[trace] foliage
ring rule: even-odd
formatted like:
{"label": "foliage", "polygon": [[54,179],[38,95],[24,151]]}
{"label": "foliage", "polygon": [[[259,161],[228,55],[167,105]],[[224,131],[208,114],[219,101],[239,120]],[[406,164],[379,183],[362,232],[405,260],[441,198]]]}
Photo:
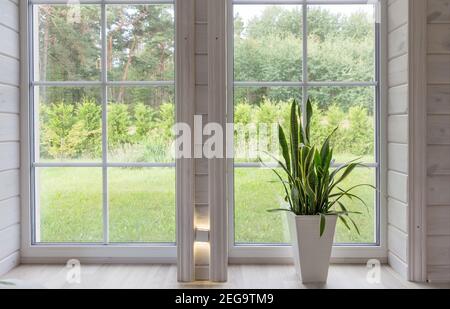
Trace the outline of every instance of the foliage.
{"label": "foliage", "polygon": [[147,137],[151,130],[153,125],[156,112],[153,108],[142,103],[138,103],[135,107],[134,112],[136,127],[136,136],[139,141]]}
{"label": "foliage", "polygon": [[130,130],[131,122],[131,118],[126,104],[110,104],[108,108],[108,142],[109,146],[113,148],[119,145],[124,144],[131,142]]}
{"label": "foliage", "polygon": [[77,151],[78,154],[83,154],[89,157],[97,157],[101,156],[102,142],[101,143],[102,131],[102,117],[101,106],[94,101],[84,98],[81,104],[78,108],[76,114],[79,128],[82,132],[79,136],[80,140]]}
{"label": "foliage", "polygon": [[48,120],[47,124],[43,127],[42,134],[44,138],[42,142],[51,157],[63,159],[74,154],[75,150],[72,142],[70,138],[72,137],[71,131],[77,119],[74,116],[74,106],[70,104],[66,104],[63,102],[52,104],[48,110],[46,117]]}
{"label": "foliage", "polygon": [[307,115],[303,123],[298,103],[294,100],[292,104],[289,142],[286,137],[283,128],[279,126],[279,142],[284,162],[276,160],[283,170],[287,177],[283,177],[276,169],[272,169],[285,189],[285,199],[289,206],[289,209],[277,209],[272,211],[289,211],[299,216],[320,216],[320,236],[324,234],[326,216],[331,215],[338,216],[345,225],[350,229],[346,219],[351,221],[359,234],[359,230],[350,215],[359,212],[348,211],[344,199],[356,199],[366,205],[362,199],[352,192],[357,188],[371,185],[365,184],[357,185],[345,190],[340,187],[343,182],[357,167],[364,166],[354,161],[349,162],[333,169],[333,149],[330,145],[331,134],[321,146],[317,147],[311,139],[311,121],[313,114],[312,104],[308,100],[307,107]]}

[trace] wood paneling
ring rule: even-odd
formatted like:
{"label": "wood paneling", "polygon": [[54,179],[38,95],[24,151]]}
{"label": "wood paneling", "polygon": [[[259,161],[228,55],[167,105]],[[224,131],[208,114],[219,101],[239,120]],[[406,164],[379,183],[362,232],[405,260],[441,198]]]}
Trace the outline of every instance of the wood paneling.
{"label": "wood paneling", "polygon": [[7,198],[15,197],[19,195],[19,171],[17,170],[10,170],[6,171],[0,172],[0,200],[9,199]]}
{"label": "wood paneling", "polygon": [[450,66],[450,0],[427,0],[428,10],[428,25],[427,29],[428,43],[427,74],[429,86],[427,91],[428,131],[427,167],[428,171],[427,196],[428,207],[427,212],[427,247],[428,279],[433,282],[450,281],[450,205],[450,176],[450,123]]}
{"label": "wood paneling", "polygon": [[399,258],[404,262],[408,262],[408,249],[407,251],[408,238],[407,234],[392,226],[389,226],[388,231],[388,236],[389,248],[391,252],[392,252]]}
{"label": "wood paneling", "polygon": [[389,224],[394,226],[396,227],[406,234],[408,231],[408,221],[407,223],[408,215],[408,205],[397,200],[393,199],[389,198],[391,199],[388,199],[388,218]]}
{"label": "wood paneling", "polygon": [[388,28],[389,32],[390,32],[407,23],[408,19],[408,1],[406,0],[398,0],[396,1],[390,1],[390,4],[388,10]]}
{"label": "wood paneling", "polygon": [[388,112],[390,115],[399,114],[407,114],[408,112],[408,85],[399,85],[401,86],[393,87],[389,88],[388,93]]}
{"label": "wood paneling", "polygon": [[19,117],[18,115],[10,114],[0,114],[0,142],[3,141],[19,141],[19,131],[20,133],[19,124]]}
{"label": "wood paneling", "polygon": [[428,252],[427,259],[429,265],[441,266],[445,266],[449,265],[450,261],[450,236],[428,236]]}
{"label": "wood paneling", "polygon": [[450,236],[450,206],[429,206],[427,212],[428,219],[427,221],[428,235],[434,235],[432,236],[442,235],[446,235]]}
{"label": "wood paneling", "polygon": [[428,23],[450,23],[450,4],[448,0],[428,0]]}
{"label": "wood paneling", "polygon": [[428,25],[427,33],[428,39],[428,53],[445,54],[450,54],[450,23],[448,24],[432,24]]}
{"label": "wood paneling", "polygon": [[408,145],[404,144],[389,143],[388,146],[388,169],[406,174],[407,174],[408,170]]}
{"label": "wood paneling", "polygon": [[393,59],[389,61],[388,68],[388,82],[390,87],[407,84],[408,80],[408,55],[403,55],[401,56]]}
{"label": "wood paneling", "polygon": [[389,196],[395,198],[395,199],[404,203],[408,203],[408,176],[404,174],[393,171],[389,171],[388,174],[388,192]]}
{"label": "wood paneling", "polygon": [[19,94],[20,96],[19,88],[17,87],[8,86],[4,85],[0,85],[0,113],[4,112],[9,113],[19,113],[20,108],[19,107]]}
{"label": "wood paneling", "polygon": [[13,143],[15,142],[9,143],[0,143],[0,171],[8,170],[13,169],[18,169],[20,166],[20,162],[19,143]]}
{"label": "wood paneling", "polygon": [[0,53],[14,58],[19,60],[19,36],[18,32],[7,27],[0,25],[0,36],[2,39],[2,44],[0,44]]}
{"label": "wood paneling", "polygon": [[4,1],[0,1],[0,23],[8,27],[17,31],[18,31],[19,27],[19,10],[18,5],[10,1],[8,1],[2,0]]}
{"label": "wood paneling", "polygon": [[432,115],[428,117],[428,144],[450,145],[450,115]]}
{"label": "wood paneling", "polygon": [[406,115],[393,115],[388,117],[388,142],[407,144],[408,142],[408,128],[409,130],[408,121],[408,116]]}
{"label": "wood paneling", "polygon": [[427,151],[427,167],[429,175],[441,174],[445,174],[450,175],[450,145],[434,145],[432,146],[428,146]]}
{"label": "wood paneling", "polygon": [[428,98],[427,100],[428,114],[450,114],[450,86],[429,86],[427,93]]}
{"label": "wood paneling", "polygon": [[20,255],[18,251],[16,251],[2,260],[0,260],[0,274],[4,274],[8,272],[12,269],[19,265],[20,261]]}
{"label": "wood paneling", "polygon": [[427,195],[428,205],[450,205],[450,191],[449,186],[450,180],[450,176],[429,176],[427,183]]}
{"label": "wood paneling", "polygon": [[389,227],[387,232],[388,236],[388,262],[401,275],[406,278],[408,268],[406,264],[407,236],[408,191],[409,147],[409,84],[409,63],[409,49],[408,34],[409,30],[408,15],[408,0],[388,1],[388,96],[387,144],[387,183],[388,195],[387,206]]}
{"label": "wood paneling", "polygon": [[20,223],[20,204],[19,199],[20,198],[17,197],[5,200],[4,200],[0,202],[0,231],[9,227],[16,224]]}
{"label": "wood paneling", "polygon": [[8,271],[19,263],[19,256],[20,231],[19,187],[20,148],[19,144],[20,134],[20,92],[18,87],[20,74],[19,49],[19,9],[17,3],[6,0],[0,2],[0,120],[0,275]]}
{"label": "wood paneling", "polygon": [[203,22],[207,22],[207,14],[208,0],[196,0],[196,21],[201,23]]}
{"label": "wood paneling", "polygon": [[9,227],[0,231],[0,260],[2,260],[9,256],[20,249],[20,226],[21,225],[17,224]]}
{"label": "wood paneling", "polygon": [[0,55],[0,83],[9,85],[18,86],[19,84],[19,72],[20,68],[19,61],[16,59],[12,58],[8,56]]}
{"label": "wood paneling", "polygon": [[390,59],[406,54],[408,51],[408,26],[409,25],[405,24],[404,25],[396,29],[389,34],[388,39],[388,55],[389,59]]}
{"label": "wood paneling", "polygon": [[428,55],[428,62],[427,66],[428,74],[427,72],[428,80],[429,84],[450,84],[450,55]]}

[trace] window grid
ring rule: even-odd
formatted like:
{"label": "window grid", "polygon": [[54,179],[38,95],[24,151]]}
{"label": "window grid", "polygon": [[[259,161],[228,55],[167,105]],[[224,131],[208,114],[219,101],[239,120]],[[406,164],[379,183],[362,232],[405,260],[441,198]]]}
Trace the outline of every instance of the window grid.
{"label": "window grid", "polygon": [[[175,0],[140,0],[136,1],[118,0],[111,1],[105,0],[82,0],[77,2],[82,5],[86,4],[99,6],[101,11],[100,24],[101,48],[101,75],[99,81],[45,81],[35,80],[35,50],[31,53],[30,62],[29,78],[30,82],[29,86],[31,97],[30,96],[31,107],[33,111],[30,116],[32,143],[33,143],[31,156],[32,160],[31,164],[32,182],[32,223],[33,227],[32,232],[32,243],[36,244],[36,218],[35,213],[37,205],[36,190],[36,168],[80,167],[79,168],[95,167],[102,168],[102,185],[103,245],[110,245],[109,232],[109,187],[108,172],[109,168],[175,168],[175,162],[171,163],[114,163],[108,162],[108,87],[119,86],[152,87],[175,86],[175,80],[163,81],[108,81],[107,58],[108,47],[107,44],[107,37],[108,33],[107,24],[107,5],[132,5],[171,4],[175,6]],[[101,90],[102,122],[102,160],[98,163],[49,163],[37,162],[36,155],[39,151],[39,145],[35,144],[36,129],[35,108],[35,100],[34,89],[39,86],[44,87],[88,87],[99,86]],[[29,0],[29,9],[32,22],[30,22],[31,46],[35,46],[34,42],[36,39],[33,18],[36,5],[44,5],[67,4],[67,0]],[[90,243],[82,243],[85,245]]]}
{"label": "window grid", "polygon": [[[302,81],[297,82],[279,81],[273,81],[269,82],[261,81],[234,81],[234,43],[229,51],[233,54],[231,66],[230,77],[232,84],[233,94],[235,88],[282,87],[296,87],[302,90],[302,105],[301,105],[303,117],[306,117],[306,103],[308,99],[308,92],[310,87],[372,87],[375,91],[374,123],[375,129],[375,162],[363,162],[368,167],[375,170],[375,183],[377,189],[375,195],[375,243],[363,243],[351,244],[343,243],[333,244],[336,246],[380,246],[381,241],[380,228],[381,221],[380,214],[380,187],[381,183],[380,146],[380,90],[380,29],[378,20],[374,23],[375,47],[375,70],[374,74],[375,80],[371,82],[364,82],[318,81],[309,81],[308,66],[308,7],[311,5],[322,5],[369,4],[374,5],[374,12],[377,16],[381,6],[377,0],[373,2],[353,0],[347,1],[336,0],[334,1],[308,0],[286,0],[282,1],[266,0],[232,0],[232,16],[234,16],[234,5],[293,5],[297,4],[302,6]],[[233,163],[234,169],[280,167],[276,164],[243,163]],[[235,206],[234,189],[233,187],[231,200],[232,202],[232,244],[235,246],[249,245],[236,242],[235,221]],[[230,25],[232,34],[234,39],[234,22]],[[234,188],[234,171],[230,183]],[[263,246],[271,245],[276,246],[280,244],[265,244],[264,242]],[[234,107],[234,94],[231,99]],[[337,163],[333,167],[337,167],[341,164]]]}

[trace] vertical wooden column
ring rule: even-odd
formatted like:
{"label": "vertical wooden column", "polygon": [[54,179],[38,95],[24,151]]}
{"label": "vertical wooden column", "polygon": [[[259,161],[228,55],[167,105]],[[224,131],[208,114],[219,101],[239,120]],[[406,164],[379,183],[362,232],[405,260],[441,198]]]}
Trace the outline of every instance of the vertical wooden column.
{"label": "vertical wooden column", "polygon": [[[194,104],[195,100],[195,0],[176,0],[176,103],[176,121],[179,123],[186,123],[193,129],[195,108]],[[192,154],[190,158],[177,159],[176,169],[177,181],[176,180],[177,204],[177,254],[178,280],[182,282],[189,282],[195,280],[194,267],[194,160]],[[192,149],[193,139],[190,144]]]}
{"label": "vertical wooden column", "polygon": [[408,231],[408,271],[409,269],[408,279],[412,281],[421,282],[425,282],[427,277],[426,248],[426,217],[427,157],[426,153],[427,149],[427,49],[427,1],[419,0],[411,0],[409,4],[409,84],[409,176],[409,197],[410,205]]}
{"label": "vertical wooden column", "polygon": [[225,142],[226,136],[227,82],[226,23],[227,17],[227,0],[208,0],[208,60],[208,119],[210,123],[217,123],[222,126],[224,138],[223,143],[224,154],[222,158],[212,158],[209,162],[209,196],[210,218],[210,280],[216,282],[223,282],[227,280],[228,251],[228,213],[226,199],[226,175]]}

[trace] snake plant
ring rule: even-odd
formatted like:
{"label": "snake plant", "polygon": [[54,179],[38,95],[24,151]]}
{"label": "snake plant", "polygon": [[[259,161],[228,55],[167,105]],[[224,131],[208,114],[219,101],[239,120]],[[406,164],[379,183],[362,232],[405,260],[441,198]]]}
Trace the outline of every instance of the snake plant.
{"label": "snake plant", "polygon": [[359,234],[358,226],[350,216],[354,214],[361,214],[361,212],[349,211],[345,205],[347,200],[356,200],[367,207],[366,203],[360,197],[353,193],[355,189],[366,186],[375,188],[368,184],[360,184],[347,189],[342,188],[343,181],[348,178],[356,168],[364,166],[356,160],[334,167],[333,149],[329,142],[337,129],[337,127],[318,148],[311,139],[310,126],[313,113],[311,101],[308,99],[305,118],[303,122],[299,104],[294,100],[291,108],[289,141],[283,129],[279,124],[279,142],[284,163],[269,154],[276,161],[283,171],[281,174],[277,169],[272,169],[284,187],[285,195],[285,200],[288,204],[289,208],[283,208],[270,210],[268,212],[287,211],[299,216],[320,216],[320,237],[324,233],[327,216],[333,215],[338,217],[349,230],[350,222]]}

